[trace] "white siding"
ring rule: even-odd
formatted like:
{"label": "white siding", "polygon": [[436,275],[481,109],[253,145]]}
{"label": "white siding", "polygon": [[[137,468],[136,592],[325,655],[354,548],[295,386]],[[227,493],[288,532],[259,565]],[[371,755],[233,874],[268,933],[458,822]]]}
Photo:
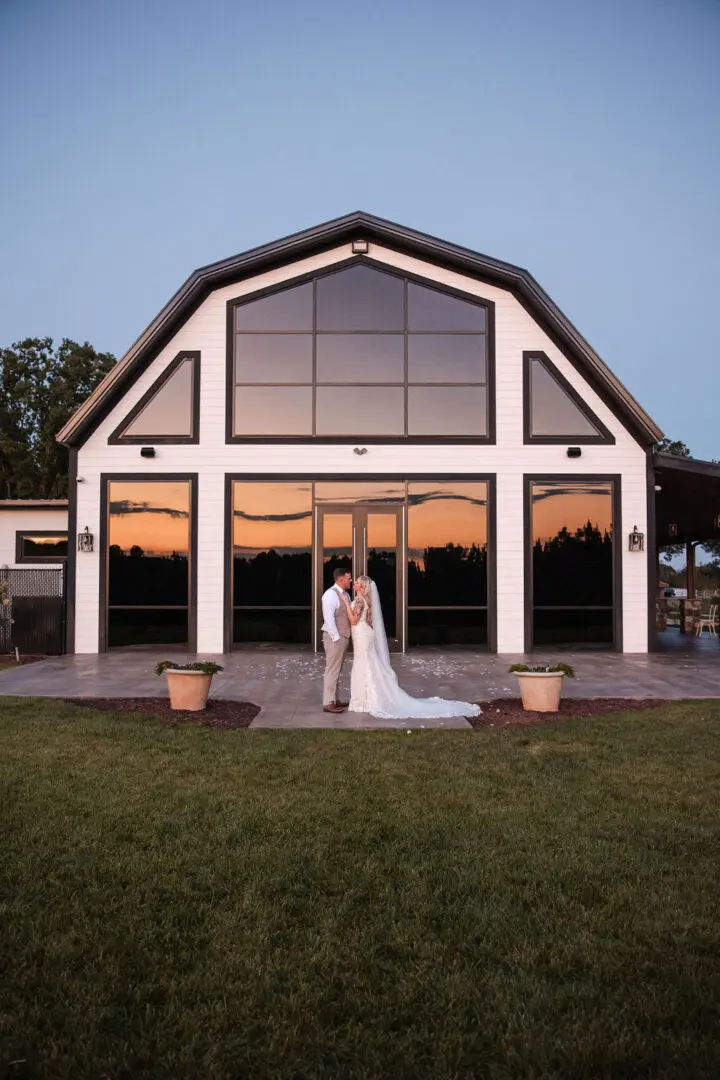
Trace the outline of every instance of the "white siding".
{"label": "white siding", "polygon": [[[19,566],[25,567],[33,565],[28,563],[18,564],[16,560],[16,532],[32,533],[34,531],[67,531],[68,513],[65,508],[53,509],[12,509],[4,508],[0,501],[0,567],[6,566],[12,568]],[[56,563],[39,562],[36,566],[62,566],[62,559]]]}
{"label": "white siding", "polygon": [[[224,477],[226,473],[389,473],[491,473],[497,475],[497,561],[498,651],[522,652],[524,641],[523,474],[620,474],[622,478],[622,522],[615,522],[617,543],[623,547],[623,636],[625,652],[647,651],[647,567],[645,555],[627,553],[625,537],[634,525],[646,533],[646,458],[643,450],[511,293],[374,245],[370,256],[395,267],[493,301],[496,306],[496,445],[370,445],[362,459],[353,453],[353,445],[225,445],[226,301],[350,257],[349,244],[214,292],[205,300],[79,452],[78,471],[84,482],[78,485],[78,531],[86,526],[99,537],[100,473],[196,472],[199,476],[198,651],[220,652],[223,644],[224,510]],[[157,446],[155,459],[141,459],[138,446],[108,446],[108,436],[172,359],[181,350],[201,350],[201,392],[200,446]],[[614,435],[617,444],[583,446],[581,459],[567,459],[565,446],[523,445],[522,351],[543,350]],[[99,555],[78,553],[77,568],[76,651],[96,652],[99,603]]]}

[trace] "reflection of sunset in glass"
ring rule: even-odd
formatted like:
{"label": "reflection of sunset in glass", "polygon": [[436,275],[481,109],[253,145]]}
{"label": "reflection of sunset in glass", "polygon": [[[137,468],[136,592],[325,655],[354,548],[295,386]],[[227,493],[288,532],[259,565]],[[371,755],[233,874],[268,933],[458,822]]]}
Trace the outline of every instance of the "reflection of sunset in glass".
{"label": "reflection of sunset in glass", "polygon": [[233,541],[235,554],[253,555],[265,550],[288,551],[310,550],[312,543],[312,495],[311,484],[277,483],[245,483],[235,482],[234,487]]}
{"label": "reflection of sunset in glass", "polygon": [[408,483],[408,539],[409,545],[408,556],[417,561],[422,559],[425,549],[453,544],[469,548],[475,545],[482,547],[487,544],[487,485],[483,483],[436,482],[432,483]]}
{"label": "reflection of sunset in glass", "polygon": [[532,525],[533,541],[545,541],[555,536],[565,527],[572,534],[586,525],[588,520],[603,533],[612,531],[612,484],[608,482],[593,483],[558,483],[552,484],[532,483]]}
{"label": "reflection of sunset in glass", "polygon": [[369,549],[394,549],[397,543],[397,517],[395,513],[389,514],[369,513],[367,519],[367,544]]}
{"label": "reflection of sunset in glass", "polygon": [[402,481],[379,480],[377,481],[351,481],[347,482],[339,481],[318,481],[315,485],[315,496],[316,502],[327,502],[341,504],[359,503],[363,502],[374,503],[403,503],[405,498],[405,485]]}
{"label": "reflection of sunset in glass", "polygon": [[334,555],[352,557],[353,521],[351,514],[325,514],[322,519],[323,523],[323,544],[325,561]]}
{"label": "reflection of sunset in glass", "polygon": [[190,483],[186,481],[175,482],[163,481],[141,482],[134,481],[122,482],[113,481],[109,485],[109,546],[118,545],[124,552],[135,546],[140,547],[146,555],[155,556],[189,552],[190,516]]}

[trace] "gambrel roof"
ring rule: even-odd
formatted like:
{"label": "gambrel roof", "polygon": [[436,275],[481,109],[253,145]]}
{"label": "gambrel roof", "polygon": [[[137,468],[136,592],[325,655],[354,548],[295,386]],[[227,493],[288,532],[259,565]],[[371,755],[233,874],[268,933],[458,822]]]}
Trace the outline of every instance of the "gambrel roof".
{"label": "gambrel roof", "polygon": [[85,441],[136,378],[145,369],[199,305],[214,290],[358,239],[375,243],[510,291],[520,302],[642,445],[649,445],[661,438],[663,433],[542,288],[526,270],[360,211],[358,211],[194,271],[133,345],[57,435],[58,442],[77,447]]}

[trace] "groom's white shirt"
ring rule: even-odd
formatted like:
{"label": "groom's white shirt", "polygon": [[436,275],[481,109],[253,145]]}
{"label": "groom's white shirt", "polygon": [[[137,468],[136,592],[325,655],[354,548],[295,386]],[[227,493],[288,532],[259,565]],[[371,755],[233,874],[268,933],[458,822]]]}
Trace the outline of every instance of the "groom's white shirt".
{"label": "groom's white shirt", "polygon": [[343,591],[336,585],[334,585],[323,594],[322,599],[323,624],[322,631],[328,633],[333,641],[336,642],[340,640],[340,635],[337,629],[336,620],[336,613],[341,603],[341,596]]}

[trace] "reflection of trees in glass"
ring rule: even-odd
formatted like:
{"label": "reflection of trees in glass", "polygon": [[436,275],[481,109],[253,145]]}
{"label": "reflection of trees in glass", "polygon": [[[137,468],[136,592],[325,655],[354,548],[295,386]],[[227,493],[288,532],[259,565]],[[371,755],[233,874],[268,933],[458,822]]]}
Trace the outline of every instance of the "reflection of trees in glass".
{"label": "reflection of trees in glass", "polygon": [[537,539],[533,547],[534,603],[539,606],[576,605],[613,605],[613,543],[611,531],[602,531],[589,520],[573,532],[565,525],[551,538],[544,541]]}
{"label": "reflection of trees in glass", "polygon": [[391,638],[397,634],[397,608],[396,585],[397,556],[395,550],[385,550],[373,548],[368,552],[367,573],[375,581],[380,597],[386,631]]}
{"label": "reflection of trees in glass", "polygon": [[234,553],[234,605],[309,605],[311,601],[311,549],[295,552],[279,552],[272,548],[252,556]]}
{"label": "reflection of trees in glass", "polygon": [[188,559],[186,554],[174,552],[170,555],[148,556],[140,545],[133,545],[127,554],[117,543],[109,546],[109,603],[128,605],[187,605],[189,597],[188,568]]}
{"label": "reflection of trees in glass", "polygon": [[421,560],[410,557],[408,567],[409,605],[436,605],[440,606],[469,605],[485,605],[487,601],[487,546],[474,544],[469,547],[450,543],[442,547],[427,547]]}

